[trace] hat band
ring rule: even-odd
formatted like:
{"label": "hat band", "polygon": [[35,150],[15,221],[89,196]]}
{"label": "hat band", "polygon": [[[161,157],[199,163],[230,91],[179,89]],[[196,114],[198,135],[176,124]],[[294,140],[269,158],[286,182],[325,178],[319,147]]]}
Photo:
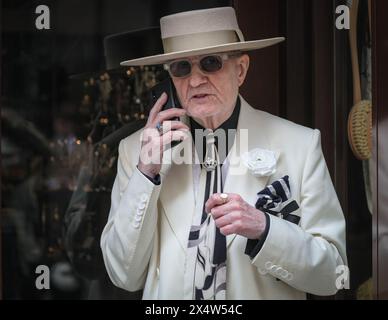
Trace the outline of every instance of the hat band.
{"label": "hat band", "polygon": [[164,52],[167,53],[190,50],[194,50],[206,47],[214,46],[232,43],[241,42],[235,30],[221,30],[219,31],[215,31],[200,33],[190,34],[178,36],[171,37],[163,39]]}

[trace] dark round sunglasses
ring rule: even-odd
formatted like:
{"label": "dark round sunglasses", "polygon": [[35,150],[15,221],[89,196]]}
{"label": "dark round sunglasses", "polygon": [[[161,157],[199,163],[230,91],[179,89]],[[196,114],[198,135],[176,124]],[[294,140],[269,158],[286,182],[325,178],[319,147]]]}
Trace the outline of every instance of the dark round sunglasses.
{"label": "dark round sunglasses", "polygon": [[[231,57],[240,55],[240,53],[227,53],[223,54],[207,55],[199,58],[199,63],[198,63],[200,70],[206,73],[214,73],[222,69],[224,61],[225,61]],[[188,76],[191,74],[193,64],[191,60],[187,59],[180,59],[182,60],[177,60],[164,64],[165,69],[168,70],[171,76],[180,78]]]}

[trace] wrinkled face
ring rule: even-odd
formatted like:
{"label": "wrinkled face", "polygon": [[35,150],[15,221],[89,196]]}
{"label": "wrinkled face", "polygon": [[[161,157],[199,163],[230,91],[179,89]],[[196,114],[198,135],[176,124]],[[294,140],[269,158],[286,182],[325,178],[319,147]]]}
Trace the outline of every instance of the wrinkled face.
{"label": "wrinkled face", "polygon": [[180,78],[172,76],[173,81],[179,98],[183,108],[187,111],[189,116],[196,118],[203,119],[211,117],[221,117],[225,114],[230,114],[234,107],[238,94],[239,88],[244,81],[249,65],[249,57],[245,54],[235,56],[231,56],[223,60],[222,68],[218,71],[211,73],[202,71],[199,65],[199,59],[203,57],[191,57],[187,58],[192,64],[191,74],[185,77]]}

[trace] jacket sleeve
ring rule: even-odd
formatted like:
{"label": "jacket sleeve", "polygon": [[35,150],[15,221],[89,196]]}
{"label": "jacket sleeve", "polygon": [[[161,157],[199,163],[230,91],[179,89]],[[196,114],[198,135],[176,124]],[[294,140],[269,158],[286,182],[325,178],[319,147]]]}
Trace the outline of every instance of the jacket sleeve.
{"label": "jacket sleeve", "polygon": [[314,130],[311,143],[308,150],[302,178],[300,207],[301,211],[301,220],[299,226],[274,216],[270,215],[270,228],[266,239],[259,253],[252,259],[252,263],[257,267],[259,272],[267,276],[271,275],[285,282],[298,290],[316,295],[331,295],[336,293],[340,287],[339,277],[347,267],[345,236],[345,220],[321,150],[320,134],[319,130]]}
{"label": "jacket sleeve", "polygon": [[148,265],[152,253],[154,238],[156,236],[157,214],[157,202],[162,184],[156,185],[141,173],[134,164],[131,164],[127,157],[127,152],[124,139],[119,146],[119,154],[117,175],[113,187],[111,197],[111,206],[108,221],[102,233],[101,240],[101,247],[106,268],[110,278],[115,285],[129,291],[134,291],[143,289],[147,273]]}

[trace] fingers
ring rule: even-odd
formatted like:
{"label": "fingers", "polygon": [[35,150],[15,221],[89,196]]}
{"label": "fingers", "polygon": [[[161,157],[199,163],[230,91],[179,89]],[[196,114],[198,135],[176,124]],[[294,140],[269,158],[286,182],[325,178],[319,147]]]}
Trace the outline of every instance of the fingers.
{"label": "fingers", "polygon": [[190,129],[186,124],[180,121],[175,121],[164,121],[163,124],[163,133],[165,133],[172,130],[178,130],[189,131]]}
{"label": "fingers", "polygon": [[[189,133],[187,129],[183,129],[179,130],[170,130],[162,135],[156,134],[149,134],[143,138],[144,143],[143,146],[147,151],[150,157],[156,152],[156,155],[161,156],[166,147],[174,141],[181,141],[186,139],[189,137]],[[154,131],[153,129],[149,129],[148,132]]]}
{"label": "fingers", "polygon": [[214,207],[210,210],[210,213],[214,219],[217,219],[223,216],[229,212],[240,210],[241,210],[241,206],[236,202],[232,201],[225,203],[225,204]]}
{"label": "fingers", "polygon": [[184,130],[171,130],[163,134],[161,137],[163,147],[167,146],[167,145],[171,144],[172,141],[181,141],[188,138],[189,137],[188,130]]}
{"label": "fingers", "polygon": [[241,220],[241,212],[237,211],[228,212],[225,213],[227,214],[222,215],[218,218],[214,218],[216,226],[221,229],[222,228],[228,225],[232,224],[237,221]]}
{"label": "fingers", "polygon": [[178,117],[178,118],[186,114],[186,110],[181,108],[172,108],[158,112],[153,122],[152,122],[155,126],[157,122],[164,124],[164,122],[171,119],[171,118]]}
{"label": "fingers", "polygon": [[141,164],[150,166],[154,165],[154,166],[159,168],[162,163],[163,152],[166,150],[169,145],[171,145],[172,141],[181,141],[189,137],[189,133],[185,130],[173,130],[175,131],[170,131],[160,136],[159,134],[154,137],[148,137],[148,141],[142,145],[140,156],[140,160]]}
{"label": "fingers", "polygon": [[166,93],[164,92],[158,99],[154,105],[151,109],[149,115],[149,120],[151,123],[154,122],[155,119],[157,115],[162,109],[163,105],[167,102],[168,97]]}
{"label": "fingers", "polygon": [[[165,134],[171,131],[181,130],[185,132],[189,132],[190,130],[188,126],[182,122],[180,121],[165,121],[162,126],[163,128],[163,134]],[[147,142],[154,139],[163,141],[159,139],[161,135],[159,131],[154,127],[147,127],[149,128],[145,128],[142,134],[142,141],[146,143]]]}
{"label": "fingers", "polygon": [[167,94],[164,92],[158,99],[150,111],[148,120],[149,126],[155,126],[157,122],[163,123],[163,121],[170,119],[174,117],[179,117],[185,114],[187,110],[180,108],[171,108],[166,110],[162,110],[165,103],[167,102],[168,98]]}
{"label": "fingers", "polygon": [[243,213],[240,211],[225,211],[223,215],[219,216],[218,218],[214,218],[214,221],[217,228],[219,228],[220,232],[225,236],[234,233],[244,235],[243,232],[245,230],[244,226],[244,222]]}
{"label": "fingers", "polygon": [[221,228],[220,227],[220,232],[224,235],[226,236],[232,234],[237,234],[238,230],[238,226],[235,224],[228,224]]}
{"label": "fingers", "polygon": [[205,204],[205,212],[209,214],[213,207],[224,204],[225,200],[221,198],[219,193],[214,193],[216,194],[212,194],[208,199]]}
{"label": "fingers", "polygon": [[[160,171],[163,155],[163,151],[167,148],[165,147],[173,142],[171,141],[177,141],[186,139],[189,135],[188,134],[189,129],[187,125],[180,121],[166,121],[169,119],[175,117],[180,117],[186,113],[185,109],[173,108],[162,111],[162,109],[166,102],[168,97],[166,93],[163,93],[158,99],[150,111],[146,127],[143,129],[141,136],[141,149],[139,161],[139,167],[143,168],[144,172],[150,172],[154,174],[158,173]],[[162,135],[156,127],[158,121],[162,126],[163,130]]]}
{"label": "fingers", "polygon": [[184,129],[180,129],[182,130],[170,130],[162,135],[158,135],[152,139],[151,139],[150,143],[152,144],[151,150],[159,150],[163,151],[164,147],[169,144],[173,141],[176,141],[183,140],[189,137],[189,135],[188,130]]}
{"label": "fingers", "polygon": [[[225,199],[221,198],[220,193],[215,193],[211,195],[205,204],[205,212],[208,213],[216,206],[217,206],[225,204]],[[232,201],[233,200],[239,200],[242,198],[237,194],[228,193],[228,196],[227,203]]]}
{"label": "fingers", "polygon": [[243,222],[246,218],[244,212],[247,212],[247,207],[240,195],[228,193],[227,203],[220,195],[220,193],[216,193],[211,195],[205,205],[205,210],[210,213],[214,220],[215,224],[222,234],[226,236],[227,235],[235,233],[240,234],[244,229]]}

